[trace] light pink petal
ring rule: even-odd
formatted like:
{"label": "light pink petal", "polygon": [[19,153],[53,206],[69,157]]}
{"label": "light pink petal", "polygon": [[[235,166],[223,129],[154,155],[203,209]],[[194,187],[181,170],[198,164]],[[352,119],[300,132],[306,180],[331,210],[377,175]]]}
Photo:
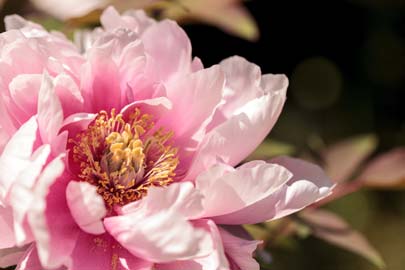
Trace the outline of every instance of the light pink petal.
{"label": "light pink petal", "polygon": [[15,240],[13,226],[13,213],[12,208],[9,207],[5,208],[1,206],[0,207],[0,232],[1,230],[0,237],[0,251],[1,253],[1,249],[10,248],[14,246],[15,246]]}
{"label": "light pink petal", "polygon": [[148,190],[148,194],[146,198],[140,202],[136,202],[125,206],[121,209],[124,214],[129,214],[136,211],[141,207],[147,208],[150,213],[162,211],[168,211],[172,210],[182,214],[185,217],[191,219],[201,215],[203,208],[202,203],[203,197],[194,186],[191,182],[186,182],[182,183],[174,183],[167,187],[152,187]]}
{"label": "light pink petal", "polygon": [[298,159],[284,157],[271,160],[270,162],[281,165],[288,169],[294,176],[284,185],[280,186],[280,188],[271,195],[255,204],[236,213],[213,218],[218,224],[240,224],[257,223],[262,221],[280,218],[291,214],[298,211],[315,202],[329,195],[333,188],[333,184],[320,167],[315,165]]}
{"label": "light pink petal", "polygon": [[148,114],[152,116],[153,117],[153,121],[157,121],[165,115],[169,113],[173,106],[171,101],[165,97],[158,97],[160,98],[149,99],[138,101],[136,101],[125,106],[121,111],[121,112],[124,116],[128,116],[133,113],[135,109],[139,109],[143,114]]}
{"label": "light pink petal", "polygon": [[261,71],[259,67],[243,58],[238,56],[234,56],[221,61],[220,65],[225,74],[226,79],[226,87],[223,93],[223,97],[224,103],[220,110],[227,118],[231,117],[235,111],[244,106],[246,103],[263,95],[264,91],[261,87]]}
{"label": "light pink petal", "polygon": [[135,213],[121,216],[106,218],[104,222],[107,230],[121,245],[127,249],[134,255],[155,262],[166,262],[178,259],[186,259],[205,255],[210,247],[210,240],[207,234],[200,230],[197,230],[180,215],[172,211],[161,212],[147,216]]}
{"label": "light pink petal", "polygon": [[231,167],[226,165],[219,165],[215,166],[198,176],[196,180],[196,188],[204,195],[204,217],[214,217],[234,213],[252,205],[270,196],[288,182],[292,176],[290,172],[283,167],[273,164],[269,164],[263,161],[253,161],[243,165],[235,170]]}
{"label": "light pink petal", "polygon": [[261,142],[267,135],[275,123],[282,109],[286,96],[286,92],[288,81],[286,77],[282,75],[262,75],[261,86],[263,92],[261,96],[248,102],[243,106],[234,111],[232,116],[228,119],[222,113],[220,124],[212,128],[213,123],[210,124],[212,130],[206,135],[191,169],[190,170],[187,179],[192,179],[202,171],[216,163],[218,158],[222,160],[226,163],[234,166],[248,156]]}
{"label": "light pink petal", "polygon": [[[190,72],[192,59],[191,58],[191,45],[186,33],[174,21],[164,20],[153,25],[146,29],[142,36],[142,40],[144,44],[145,51],[148,56],[146,70],[145,72],[152,81],[167,81],[181,74],[186,74]],[[159,43],[155,41],[159,39]]]}
{"label": "light pink petal", "polygon": [[221,94],[225,81],[224,75],[218,65],[213,67],[199,71],[173,83],[166,85],[167,93],[168,98],[173,102],[173,111],[167,117],[167,119],[162,120],[163,124],[174,131],[177,137],[188,136],[193,135],[200,129],[205,121],[205,127],[211,118],[217,105],[219,104],[221,98]]}
{"label": "light pink petal", "polygon": [[16,243],[20,246],[32,241],[32,237],[31,232],[27,225],[27,213],[33,203],[35,203],[32,189],[38,177],[50,154],[50,145],[43,145],[37,149],[31,158],[31,163],[26,167],[24,171],[20,173],[10,192],[10,204],[13,205],[14,215],[14,226],[16,239]]}
{"label": "light pink petal", "polygon": [[193,222],[193,225],[197,228],[202,229],[209,233],[212,239],[213,243],[213,249],[211,253],[206,256],[199,258],[188,260],[177,261],[159,264],[156,265],[156,270],[230,270],[230,267],[224,251],[224,248],[219,230],[215,223],[211,220],[205,219],[201,219]]}
{"label": "light pink petal", "polygon": [[11,82],[9,86],[10,95],[16,105],[23,113],[19,118],[19,121],[24,122],[28,120],[31,116],[37,114],[37,103],[39,90],[41,85],[42,77],[40,74],[22,74],[15,77]]}
{"label": "light pink petal", "polygon": [[34,189],[35,202],[28,213],[28,220],[35,238],[39,257],[42,265],[46,268],[56,268],[64,264],[68,264],[70,259],[70,255],[76,243],[79,229],[71,216],[67,203],[65,195],[65,191],[70,177],[63,174],[64,168],[63,156],[59,156],[52,161],[44,170],[39,179]]}
{"label": "light pink petal", "polygon": [[257,245],[261,243],[260,241],[247,240],[236,236],[227,231],[220,227],[219,230],[226,254],[228,259],[233,267],[231,268],[236,270],[239,269],[260,270],[260,266],[257,261],[253,257],[253,253],[256,249]]}
{"label": "light pink petal", "polygon": [[4,202],[7,194],[11,186],[15,181],[17,177],[24,169],[29,163],[33,148],[34,143],[37,137],[37,130],[38,128],[36,119],[37,118],[33,117],[23,125],[20,128],[9,141],[6,146],[0,158],[0,202]]}
{"label": "light pink petal", "polygon": [[26,252],[27,247],[20,247],[22,248],[16,247],[12,247],[14,248],[0,249],[0,268],[6,268],[8,267],[17,265]]}
{"label": "light pink petal", "polygon": [[38,101],[38,121],[39,129],[43,143],[51,144],[57,136],[61,126],[64,117],[62,107],[59,99],[54,90],[54,85],[52,79],[46,72],[43,76],[41,87],[39,92]]}
{"label": "light pink petal", "polygon": [[68,205],[72,215],[74,219],[80,228],[84,231],[91,234],[103,234],[105,231],[102,220],[106,216],[107,212],[105,207],[103,198],[97,193],[97,188],[94,186],[86,182],[82,182],[70,181],[67,187],[66,192],[66,196]]}

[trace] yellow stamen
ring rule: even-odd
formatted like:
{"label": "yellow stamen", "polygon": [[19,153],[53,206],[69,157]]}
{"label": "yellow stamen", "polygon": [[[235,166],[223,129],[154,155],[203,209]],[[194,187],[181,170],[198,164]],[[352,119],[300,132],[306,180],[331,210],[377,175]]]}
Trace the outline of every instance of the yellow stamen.
{"label": "yellow stamen", "polygon": [[141,113],[139,109],[135,109],[134,113],[129,116],[127,120],[120,114],[116,114],[114,108],[109,114],[102,110],[93,122],[89,125],[88,129],[78,134],[76,139],[70,141],[73,145],[73,159],[80,167],[79,179],[90,183],[96,186],[99,194],[103,197],[107,206],[123,205],[139,199],[145,195],[149,186],[164,186],[170,184],[175,176],[175,171],[179,162],[177,155],[177,148],[171,146],[170,140],[173,136],[173,132],[166,132],[161,129],[154,130],[154,124],[150,115]]}

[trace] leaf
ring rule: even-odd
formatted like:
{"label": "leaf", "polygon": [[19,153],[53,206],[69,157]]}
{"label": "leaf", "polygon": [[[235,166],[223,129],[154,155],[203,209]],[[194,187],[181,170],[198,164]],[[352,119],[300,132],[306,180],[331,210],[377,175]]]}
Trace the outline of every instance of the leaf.
{"label": "leaf", "polygon": [[385,269],[385,264],[380,254],[376,250],[361,233],[351,228],[342,218],[331,212],[324,210],[312,209],[303,211],[299,214],[300,218],[310,227],[314,236],[323,240],[329,243],[350,251],[360,255],[367,259],[381,269]]}
{"label": "leaf", "polygon": [[359,167],[370,155],[376,148],[377,144],[377,139],[375,135],[371,134],[362,135],[347,139],[331,146],[324,150],[321,154],[325,163],[325,170],[332,180],[339,184],[350,179]]}
{"label": "leaf", "polygon": [[379,156],[372,160],[366,167],[356,180],[362,182],[365,186],[374,187],[384,188],[401,187],[405,187],[405,147],[397,148]]}

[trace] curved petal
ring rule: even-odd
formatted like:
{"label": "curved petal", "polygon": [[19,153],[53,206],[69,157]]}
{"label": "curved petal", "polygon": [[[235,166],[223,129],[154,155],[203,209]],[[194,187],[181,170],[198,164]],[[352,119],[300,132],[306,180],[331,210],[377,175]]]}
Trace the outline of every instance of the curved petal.
{"label": "curved petal", "polygon": [[[274,125],[280,113],[286,98],[286,92],[288,81],[284,75],[263,75],[260,83],[263,90],[262,95],[248,102],[244,105],[233,111],[233,115],[227,119],[225,114],[232,106],[218,116],[218,110],[216,116],[222,118],[217,126],[212,127],[213,123],[210,123],[211,130],[204,139],[188,174],[187,179],[192,179],[201,172],[215,164],[218,158],[228,164],[234,166],[240,162],[260,144]],[[239,104],[235,99],[232,104]]]}
{"label": "curved petal", "polygon": [[67,187],[66,192],[67,203],[74,219],[80,228],[84,231],[91,234],[103,234],[105,231],[102,220],[106,216],[107,212],[103,199],[97,192],[97,188],[94,186],[86,182],[82,182],[70,181]]}
{"label": "curved petal", "polygon": [[52,78],[46,73],[43,76],[41,86],[38,97],[38,121],[39,129],[43,143],[51,144],[58,134],[60,128],[62,124],[64,115],[60,101],[54,90],[54,86]]}
{"label": "curved petal", "polygon": [[76,243],[77,237],[80,230],[72,218],[66,201],[65,192],[70,176],[64,174],[64,165],[63,156],[58,156],[45,168],[34,188],[34,198],[35,202],[28,212],[28,220],[32,230],[36,243],[40,260],[44,268],[56,268],[64,264],[68,264],[70,259],[70,255]]}
{"label": "curved petal", "polygon": [[27,250],[25,251],[17,265],[16,270],[42,270],[43,268],[39,260],[37,250],[35,244],[31,244]]}
{"label": "curved petal", "polygon": [[293,175],[285,184],[281,185],[268,196],[247,207],[236,212],[211,218],[218,224],[251,224],[261,222],[267,220],[280,218],[298,211],[330,194],[333,187],[332,183],[329,179],[319,167],[310,163],[301,160],[290,158],[273,159],[271,162],[286,166]]}
{"label": "curved petal", "polygon": [[28,166],[19,174],[18,178],[15,182],[10,191],[9,199],[10,203],[13,207],[15,236],[17,245],[20,246],[32,241],[32,235],[27,223],[27,213],[33,203],[35,204],[32,189],[36,182],[50,154],[51,150],[49,145],[43,145],[36,150],[31,159],[32,160]]}
{"label": "curved petal", "polygon": [[218,227],[221,236],[222,242],[224,246],[225,252],[229,261],[231,265],[231,269],[235,269],[235,270],[239,269],[260,270],[260,266],[257,261],[253,257],[253,253],[256,249],[257,245],[261,243],[261,241],[247,240],[236,236],[227,231],[220,227]]}
{"label": "curved petal", "polygon": [[290,172],[283,167],[273,164],[269,164],[263,161],[253,161],[243,165],[236,169],[226,165],[219,165],[215,166],[198,176],[196,180],[196,188],[204,195],[204,217],[213,217],[235,213],[260,201],[270,196],[282,186],[285,185],[292,176]]}
{"label": "curved petal", "polygon": [[142,201],[129,204],[122,208],[122,213],[129,214],[136,211],[141,207],[147,208],[150,213],[162,211],[172,210],[182,214],[185,218],[192,219],[201,215],[203,208],[202,204],[203,196],[194,186],[191,182],[185,182],[183,183],[174,183],[167,187],[151,187],[148,191],[147,197]]}
{"label": "curved petal", "polygon": [[5,197],[9,191],[11,185],[15,182],[17,177],[24,169],[30,162],[30,158],[32,154],[34,143],[36,141],[38,128],[36,117],[33,117],[20,127],[20,128],[9,141],[6,146],[0,158],[0,202],[4,202],[6,198]]}
{"label": "curved petal", "polygon": [[200,258],[196,258],[191,260],[184,260],[158,264],[155,265],[156,270],[230,270],[229,264],[225,254],[223,245],[220,233],[217,226],[212,220],[206,219],[201,219],[192,222],[194,226],[203,230],[210,234],[213,242],[213,250],[206,256]]}
{"label": "curved petal", "polygon": [[[142,40],[144,44],[145,52],[148,55],[146,68],[145,72],[152,81],[168,81],[181,74],[186,74],[190,73],[191,69],[192,56],[191,53],[191,44],[187,35],[182,28],[178,26],[176,22],[167,20],[165,20],[152,25],[146,29],[142,36]],[[155,41],[159,39],[159,43]]]}
{"label": "curved petal", "polygon": [[185,183],[183,184],[174,184],[166,188],[161,188],[155,187],[148,190],[149,194],[141,200],[125,207],[122,209],[123,215],[121,216],[109,217],[104,220],[105,228],[121,245],[127,249],[134,255],[155,262],[165,262],[182,259],[186,259],[203,256],[207,254],[211,251],[211,240],[208,234],[202,230],[196,229],[187,221],[186,216],[200,212],[201,206],[200,202],[201,198],[192,188],[191,183]]}

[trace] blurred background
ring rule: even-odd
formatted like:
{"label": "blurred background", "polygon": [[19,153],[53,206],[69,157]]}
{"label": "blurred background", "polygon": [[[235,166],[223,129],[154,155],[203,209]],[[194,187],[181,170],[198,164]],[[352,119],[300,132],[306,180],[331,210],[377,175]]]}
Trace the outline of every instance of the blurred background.
{"label": "blurred background", "polygon": [[[206,67],[215,64],[228,56],[239,55],[259,65],[264,73],[286,73],[290,80],[287,103],[277,124],[267,139],[250,158],[267,158],[279,154],[289,154],[305,158],[321,164],[336,182],[343,183],[335,199],[322,203],[322,207],[335,214],[339,221],[322,217],[323,231],[304,214],[273,224],[258,225],[247,228],[258,238],[267,238],[258,256],[265,269],[284,270],[295,269],[344,270],[364,270],[384,268],[384,261],[387,270],[405,270],[405,149],[405,0],[375,0],[283,1],[253,0],[249,1],[225,0],[195,0],[157,1],[149,0],[81,1],[25,0],[0,1],[2,16],[15,13],[27,16],[51,29],[58,29],[71,37],[75,29],[96,25],[100,9],[111,3],[121,9],[145,7],[150,14],[157,18],[169,17],[178,20],[184,27],[192,42],[194,55],[200,57]],[[356,237],[324,235],[340,230],[340,226],[351,233],[356,230]],[[338,225],[343,219],[347,223]],[[357,231],[365,236],[358,236]]]}

